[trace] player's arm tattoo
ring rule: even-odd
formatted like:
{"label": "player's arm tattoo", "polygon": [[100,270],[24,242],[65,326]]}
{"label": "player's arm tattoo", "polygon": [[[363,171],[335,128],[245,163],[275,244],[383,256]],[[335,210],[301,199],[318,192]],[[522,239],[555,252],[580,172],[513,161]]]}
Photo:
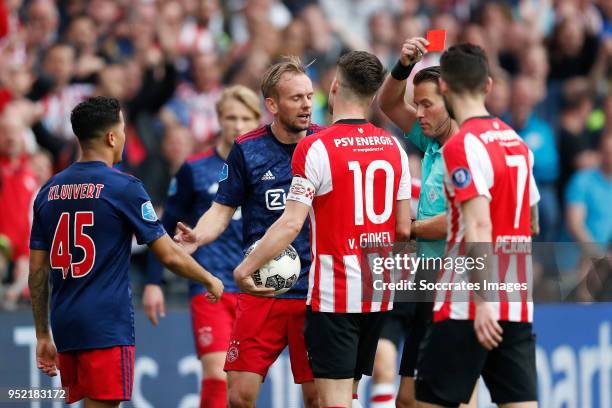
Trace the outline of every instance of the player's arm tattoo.
{"label": "player's arm tattoo", "polygon": [[35,269],[31,269],[28,280],[29,287],[36,332],[38,334],[46,334],[49,330],[49,284],[48,280],[49,272],[49,266],[44,264],[39,266]]}

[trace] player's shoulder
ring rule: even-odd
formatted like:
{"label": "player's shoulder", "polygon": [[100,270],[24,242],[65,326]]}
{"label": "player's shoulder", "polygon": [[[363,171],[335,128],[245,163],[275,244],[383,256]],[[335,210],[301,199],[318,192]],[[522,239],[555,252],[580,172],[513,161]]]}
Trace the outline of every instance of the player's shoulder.
{"label": "player's shoulder", "polygon": [[197,153],[191,155],[187,157],[185,164],[192,166],[205,163],[211,159],[216,157],[214,147],[201,152]]}
{"label": "player's shoulder", "polygon": [[319,125],[315,123],[311,123],[311,124],[307,130],[307,135],[310,135],[318,133],[328,129],[328,127]]}
{"label": "player's shoulder", "polygon": [[235,144],[242,147],[243,146],[256,143],[259,141],[269,133],[269,128],[267,124],[256,129],[237,137],[235,141]]}

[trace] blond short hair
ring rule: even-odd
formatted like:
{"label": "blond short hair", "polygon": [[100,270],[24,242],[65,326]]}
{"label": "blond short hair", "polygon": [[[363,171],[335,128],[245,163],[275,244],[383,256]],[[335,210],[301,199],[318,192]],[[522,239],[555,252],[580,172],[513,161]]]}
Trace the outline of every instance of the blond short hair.
{"label": "blond short hair", "polygon": [[236,100],[241,103],[253,113],[257,121],[259,121],[261,117],[261,110],[259,98],[254,91],[247,87],[242,85],[234,85],[225,89],[216,105],[217,115],[222,116],[223,106],[226,101],[232,99]]}
{"label": "blond short hair", "polygon": [[264,74],[261,85],[262,94],[264,98],[277,97],[278,95],[276,87],[283,74],[287,73],[298,74],[302,74],[306,75],[306,69],[298,56],[283,56],[281,61],[268,68]]}

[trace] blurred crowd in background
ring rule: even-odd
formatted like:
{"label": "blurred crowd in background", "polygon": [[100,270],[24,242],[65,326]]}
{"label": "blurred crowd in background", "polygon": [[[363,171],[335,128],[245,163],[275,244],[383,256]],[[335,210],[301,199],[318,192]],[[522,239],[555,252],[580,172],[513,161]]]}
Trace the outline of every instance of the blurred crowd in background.
{"label": "blurred crowd in background", "polygon": [[[264,70],[282,55],[297,55],[305,62],[315,87],[313,121],[322,125],[329,123],[326,101],[337,58],[348,49],[372,50],[390,70],[405,39],[424,35],[428,29],[447,29],[446,47],[462,41],[481,45],[488,54],[494,85],[488,101],[488,110],[513,126],[535,154],[534,174],[542,197],[540,205],[541,242],[570,241],[600,243],[583,247],[593,252],[606,252],[612,235],[612,133],[612,95],[609,91],[612,68],[612,0],[516,0],[494,1],[456,0],[43,0],[0,0],[0,278],[0,308],[12,309],[27,302],[28,245],[32,200],[41,184],[78,158],[78,148],[68,119],[72,107],[91,94],[117,97],[123,105],[127,138],[122,170],[141,178],[157,209],[163,206],[169,181],[186,157],[211,146],[218,131],[215,104],[226,85],[243,84],[257,91]],[[375,108],[371,121],[399,135],[391,122]],[[413,177],[419,178],[420,160],[418,151],[408,144]],[[146,257],[135,247],[134,266],[137,283]],[[436,65],[441,54],[428,54],[419,66]]]}

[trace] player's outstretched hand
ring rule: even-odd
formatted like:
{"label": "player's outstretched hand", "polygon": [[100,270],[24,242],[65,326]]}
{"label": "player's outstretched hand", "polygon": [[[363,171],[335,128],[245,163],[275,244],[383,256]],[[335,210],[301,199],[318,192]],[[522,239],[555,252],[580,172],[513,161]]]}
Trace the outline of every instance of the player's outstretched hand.
{"label": "player's outstretched hand", "polygon": [[487,302],[482,302],[476,306],[476,315],[474,325],[475,330],[478,340],[487,350],[491,350],[496,347],[501,343],[503,330],[502,328],[496,319],[491,305]]}
{"label": "player's outstretched hand", "polygon": [[176,233],[174,237],[174,241],[178,244],[189,254],[193,254],[197,250],[198,246],[197,241],[197,237],[195,233],[192,229],[181,222],[178,222],[176,230]]}
{"label": "player's outstretched hand", "polygon": [[209,302],[214,303],[218,302],[222,295],[224,290],[224,286],[221,280],[213,276],[210,283],[206,285],[207,291],[206,296]]}
{"label": "player's outstretched hand", "polygon": [[419,62],[427,52],[426,48],[429,43],[425,38],[419,37],[414,37],[407,40],[403,43],[399,58],[402,65],[407,66]]}
{"label": "player's outstretched hand", "polygon": [[162,318],[165,317],[165,304],[164,295],[162,290],[159,285],[155,284],[147,284],[144,289],[143,296],[143,304],[146,316],[148,317],[152,324],[156,326],[158,323],[158,316]]}
{"label": "player's outstretched hand", "polygon": [[234,278],[239,288],[242,292],[257,296],[270,297],[274,296],[274,289],[270,288],[260,287],[256,285],[252,277],[252,275],[244,276],[237,274],[235,270],[234,274]]}
{"label": "player's outstretched hand", "polygon": [[36,352],[36,356],[37,368],[47,375],[51,377],[56,376],[58,372],[56,364],[57,355],[57,351],[55,346],[50,338],[41,338],[37,340]]}

